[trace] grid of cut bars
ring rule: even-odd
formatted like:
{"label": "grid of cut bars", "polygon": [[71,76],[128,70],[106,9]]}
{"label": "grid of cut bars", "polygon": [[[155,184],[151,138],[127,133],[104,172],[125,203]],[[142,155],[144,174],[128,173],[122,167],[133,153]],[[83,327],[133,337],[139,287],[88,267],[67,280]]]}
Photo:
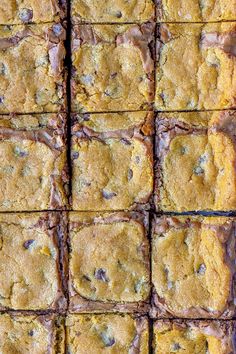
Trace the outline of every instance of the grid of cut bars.
{"label": "grid of cut bars", "polygon": [[167,0],[109,0],[102,2],[98,0],[33,0],[9,1],[0,4],[0,305],[0,353],[81,353],[229,354],[236,353],[235,333],[236,305],[236,169],[236,0],[195,1]]}

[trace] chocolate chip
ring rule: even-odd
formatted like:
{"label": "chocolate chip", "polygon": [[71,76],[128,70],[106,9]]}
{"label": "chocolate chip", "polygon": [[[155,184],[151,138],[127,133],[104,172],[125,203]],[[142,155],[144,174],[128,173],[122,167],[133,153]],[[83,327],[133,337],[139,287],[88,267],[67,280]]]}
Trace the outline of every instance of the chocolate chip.
{"label": "chocolate chip", "polygon": [[130,181],[133,177],[133,173],[132,169],[129,169],[128,172],[128,181]]}
{"label": "chocolate chip", "polygon": [[83,117],[83,121],[89,121],[90,119],[90,114],[86,113],[88,114],[84,114]]}
{"label": "chocolate chip", "polygon": [[34,331],[32,330],[31,329],[28,333],[28,335],[32,337],[34,335]]}
{"label": "chocolate chip", "polygon": [[107,277],[106,272],[104,269],[100,268],[94,271],[96,272],[94,274],[95,278],[104,282],[109,282],[109,278]]}
{"label": "chocolate chip", "polygon": [[79,156],[79,152],[75,151],[72,151],[72,155],[71,153],[72,157],[73,161],[74,160],[78,158]]}
{"label": "chocolate chip", "polygon": [[27,23],[31,21],[33,17],[33,11],[30,9],[24,8],[20,10],[19,15],[20,20],[24,23]]}
{"label": "chocolate chip", "polygon": [[172,350],[177,351],[179,351],[181,349],[181,345],[180,347],[179,343],[174,343],[172,346]]}
{"label": "chocolate chip", "polygon": [[63,28],[62,28],[61,24],[56,24],[54,25],[53,25],[52,29],[55,35],[58,36],[62,33]]}
{"label": "chocolate chip", "polygon": [[0,104],[3,104],[4,100],[4,96],[0,96]]}
{"label": "chocolate chip", "polygon": [[115,340],[114,337],[109,336],[106,332],[102,332],[101,334],[101,338],[103,342],[105,347],[110,347],[114,345],[115,344]]}
{"label": "chocolate chip", "polygon": [[206,267],[205,264],[201,264],[198,269],[197,272],[197,274],[202,275],[204,275],[206,271]]}
{"label": "chocolate chip", "polygon": [[124,144],[127,145],[131,145],[131,142],[128,140],[124,138],[123,137],[120,141]]}
{"label": "chocolate chip", "polygon": [[30,240],[25,241],[23,245],[23,246],[25,249],[29,249],[29,247],[33,244],[35,240],[32,239],[28,239]]}
{"label": "chocolate chip", "polygon": [[116,13],[116,17],[119,18],[123,17],[122,16],[122,15],[121,11],[117,11]]}
{"label": "chocolate chip", "polygon": [[196,168],[195,166],[193,170],[194,174],[198,175],[202,175],[204,172],[203,168],[200,166],[196,166]]}
{"label": "chocolate chip", "polygon": [[2,64],[1,62],[0,67],[0,75],[5,75],[6,73],[6,67],[3,62]]}
{"label": "chocolate chip", "polygon": [[109,192],[105,190],[102,190],[102,194],[104,198],[108,200],[113,198],[114,197],[118,195],[114,192]]}

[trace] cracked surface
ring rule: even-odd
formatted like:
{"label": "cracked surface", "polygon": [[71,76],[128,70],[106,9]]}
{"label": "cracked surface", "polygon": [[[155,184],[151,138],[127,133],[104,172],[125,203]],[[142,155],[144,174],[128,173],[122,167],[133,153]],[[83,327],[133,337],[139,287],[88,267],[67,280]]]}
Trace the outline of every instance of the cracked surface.
{"label": "cracked surface", "polygon": [[28,26],[24,25],[8,26],[0,26],[0,113],[8,113],[15,112],[20,113],[43,112],[55,112],[65,110],[66,97],[65,93],[64,68],[64,63],[65,51],[63,43],[65,39],[65,29],[59,24],[50,24],[46,25],[36,25]]}
{"label": "cracked surface", "polygon": [[45,353],[52,354],[60,354],[64,353],[63,348],[63,331],[60,322],[60,320],[53,316],[27,316],[10,314],[0,314],[0,352],[6,354],[18,353],[45,354]]}
{"label": "cracked surface", "polygon": [[46,115],[8,116],[0,116],[0,178],[1,182],[0,193],[0,211],[26,211],[52,209],[60,209],[64,208],[67,202],[67,186],[68,180],[66,160],[65,135],[65,116],[61,114],[50,114]]}
{"label": "cracked surface", "polygon": [[191,0],[187,1],[183,0],[156,0],[158,4],[157,3],[158,15],[157,20],[165,22],[205,22],[229,20],[236,20],[236,0],[227,1],[229,0]]}
{"label": "cracked surface", "polygon": [[1,0],[0,7],[0,24],[4,25],[9,24],[33,23],[39,23],[52,22],[59,19],[61,17],[62,19],[65,15],[66,5],[66,0],[39,0],[41,1],[33,0]]}
{"label": "cracked surface", "polygon": [[153,226],[152,249],[152,268],[153,272],[152,279],[154,286],[154,295],[153,299],[154,309],[153,313],[154,317],[160,315],[167,317],[198,318],[232,318],[235,313],[235,307],[234,303],[235,299],[234,279],[236,270],[235,263],[235,224],[233,218],[215,217],[163,217],[161,218],[156,218]]}
{"label": "cracked surface", "polygon": [[67,318],[66,326],[67,336],[67,351],[73,354],[77,353],[84,354],[89,353],[87,352],[100,354],[104,353],[119,353],[123,354],[130,353],[148,354],[148,326],[147,319],[144,317],[135,318],[128,315],[75,315]]}
{"label": "cracked surface", "polygon": [[79,116],[74,116],[74,123],[72,131],[72,202],[74,210],[90,211],[95,210],[109,210],[130,209],[135,207],[140,204],[147,204],[153,189],[153,167],[152,144],[151,138],[153,117],[152,113],[142,112],[137,113],[111,114],[99,114]]}
{"label": "cracked surface", "polygon": [[158,56],[156,78],[156,92],[155,105],[158,110],[166,110],[170,111],[181,110],[217,109],[234,108],[236,103],[235,99],[236,95],[236,56],[235,49],[236,27],[234,22],[227,23],[195,24],[164,24],[160,26],[159,38],[157,45]]}
{"label": "cracked surface", "polygon": [[157,169],[156,192],[156,203],[158,208],[164,211],[172,211],[217,210],[227,211],[236,209],[236,179],[235,170],[236,148],[234,134],[236,127],[236,115],[234,111],[221,111],[223,112],[181,113],[172,113],[160,114],[157,120],[157,135],[156,152],[159,159],[159,165]]}
{"label": "cracked surface", "polygon": [[154,97],[154,83],[153,79],[154,71],[154,65],[152,57],[152,46],[154,38],[154,23],[147,23],[140,25],[88,25],[74,26],[72,33],[72,79],[71,83],[72,101],[72,110],[75,112],[92,112],[109,111],[136,110],[148,108],[152,102]]}
{"label": "cracked surface", "polygon": [[[147,237],[147,233],[148,223],[147,216],[135,212],[131,213],[120,212],[111,214],[79,213],[69,213],[69,228],[70,246],[71,250],[69,263],[70,277],[69,287],[70,291],[70,309],[76,312],[91,311],[114,311],[137,310],[141,311],[142,302],[147,302],[150,288],[149,269],[149,249]],[[130,246],[125,248],[124,243]]]}
{"label": "cracked surface", "polygon": [[165,354],[174,353],[183,354],[187,353],[196,354],[231,354],[235,352],[234,342],[235,330],[235,325],[231,322],[226,322],[214,321],[210,322],[206,321],[186,321],[176,320],[172,322],[167,320],[165,321],[157,321],[154,325],[154,354]]}
{"label": "cracked surface", "polygon": [[58,214],[50,213],[30,214],[0,214],[0,271],[1,275],[0,284],[0,309],[27,310],[40,310],[55,309],[65,305],[65,300],[63,296],[61,285],[61,278],[59,272],[59,241],[56,226],[60,221]]}
{"label": "cracked surface", "polygon": [[154,4],[152,0],[133,0],[129,1],[121,0],[110,0],[101,3],[101,1],[97,0],[72,0],[72,19],[73,23],[82,21],[93,22],[145,22],[154,18]]}

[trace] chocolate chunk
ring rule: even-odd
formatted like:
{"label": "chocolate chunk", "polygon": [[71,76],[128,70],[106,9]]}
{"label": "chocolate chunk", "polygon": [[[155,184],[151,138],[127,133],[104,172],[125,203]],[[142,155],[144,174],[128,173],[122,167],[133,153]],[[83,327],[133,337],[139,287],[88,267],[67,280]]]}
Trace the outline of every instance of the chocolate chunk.
{"label": "chocolate chunk", "polygon": [[94,271],[96,272],[94,274],[95,278],[104,282],[109,282],[109,280],[107,276],[106,275],[106,271],[104,269],[100,268]]}
{"label": "chocolate chunk", "polygon": [[173,351],[177,351],[181,349],[181,345],[180,347],[179,343],[174,343],[172,346]]}
{"label": "chocolate chunk", "polygon": [[113,198],[114,197],[118,195],[114,192],[109,192],[105,190],[102,190],[102,194],[104,198],[108,200]]}
{"label": "chocolate chunk", "polygon": [[6,67],[3,62],[2,64],[1,62],[0,67],[0,75],[5,75],[6,73]]}
{"label": "chocolate chunk", "polygon": [[203,167],[198,166],[194,167],[193,171],[194,173],[194,174],[198,175],[202,175],[204,172],[205,171],[201,168]]}
{"label": "chocolate chunk", "polygon": [[122,15],[121,11],[117,11],[116,13],[116,17],[119,18],[123,17],[122,16]]}
{"label": "chocolate chunk", "polygon": [[31,329],[28,333],[28,335],[32,337],[34,335],[34,331],[32,330]]}
{"label": "chocolate chunk", "polygon": [[0,96],[0,104],[3,104],[4,100],[4,96]]}
{"label": "chocolate chunk", "polygon": [[132,169],[129,169],[128,172],[128,181],[130,181],[133,177],[133,173]]}
{"label": "chocolate chunk", "polygon": [[205,264],[201,264],[198,269],[197,272],[197,274],[202,275],[204,275],[206,271],[206,267]]}
{"label": "chocolate chunk", "polygon": [[115,344],[115,340],[114,337],[110,337],[106,332],[102,332],[101,334],[101,338],[103,342],[105,347],[110,347],[114,345]]}
{"label": "chocolate chunk", "polygon": [[75,151],[72,151],[72,155],[71,153],[72,157],[73,161],[74,160],[78,158],[79,156],[79,152]]}
{"label": "chocolate chunk", "polygon": [[32,239],[28,239],[30,240],[25,241],[23,245],[23,246],[25,249],[29,249],[29,247],[33,244],[35,240]]}
{"label": "chocolate chunk", "polygon": [[31,21],[33,17],[33,11],[30,9],[24,8],[20,10],[19,15],[20,20],[24,23],[27,23]]}

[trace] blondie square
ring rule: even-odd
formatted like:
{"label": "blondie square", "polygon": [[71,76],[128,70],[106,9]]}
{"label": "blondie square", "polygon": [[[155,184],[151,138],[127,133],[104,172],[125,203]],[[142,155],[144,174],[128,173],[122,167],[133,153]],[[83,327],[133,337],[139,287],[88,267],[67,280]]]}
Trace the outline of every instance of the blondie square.
{"label": "blondie square", "polygon": [[34,354],[64,354],[64,330],[62,324],[62,320],[53,315],[30,316],[13,314],[0,314],[0,353],[5,354],[27,353]]}
{"label": "blondie square", "polygon": [[180,212],[187,211],[204,210],[227,211],[236,209],[236,174],[235,170],[236,148],[236,142],[235,138],[236,130],[236,115],[235,111],[216,111],[218,112],[163,113],[158,115],[157,122],[157,127],[156,150],[158,160],[157,165],[156,192],[156,202],[158,209],[165,211],[173,211]]}
{"label": "blondie square", "polygon": [[0,228],[1,232],[0,239],[0,310],[41,310],[55,309],[64,310],[66,303],[65,298],[63,294],[62,279],[60,272],[61,255],[59,253],[59,247],[64,241],[63,230],[65,229],[64,220],[58,213],[45,213],[9,214],[0,214]]}
{"label": "blondie square", "polygon": [[156,95],[155,102],[156,109],[161,111],[190,110],[199,110],[204,109],[211,110],[215,109],[236,108],[236,62],[235,58],[236,54],[236,26],[235,22],[226,22],[224,23],[196,24],[162,24],[159,29],[157,47]]}
{"label": "blondie square", "polygon": [[71,82],[72,104],[72,112],[102,112],[146,109],[151,105],[154,99],[154,64],[153,57],[154,23],[147,23],[140,25],[77,25],[73,27],[72,34],[72,78]]}
{"label": "blondie square", "polygon": [[146,317],[133,317],[129,315],[119,315],[107,314],[105,315],[72,315],[67,318],[66,323],[67,344],[66,344],[67,352],[74,354],[78,353],[82,354],[91,353],[101,354],[105,352],[110,353],[117,353],[122,354],[131,353],[148,354],[148,344],[149,338],[148,322]]}
{"label": "blondie square", "polygon": [[235,344],[235,323],[231,321],[188,321],[177,320],[173,321],[164,320],[155,322],[154,327],[154,336],[153,347],[155,354],[168,354],[172,353],[185,354],[206,354],[204,353],[213,354],[234,354],[236,349]]}
{"label": "blondie square", "polygon": [[67,0],[39,0],[41,1],[33,0],[1,0],[0,5],[0,25],[7,25],[27,23],[42,23],[56,21],[60,19],[65,17]]}
{"label": "blondie square", "polygon": [[62,114],[48,114],[45,115],[0,116],[0,179],[1,183],[0,192],[0,211],[27,211],[53,209],[64,209],[67,203],[67,188],[68,180],[66,150],[66,139],[65,126],[66,116]]}
{"label": "blondie square", "polygon": [[235,281],[236,267],[235,263],[236,253],[236,242],[235,219],[224,217],[188,217],[186,216],[174,217],[165,216],[160,218],[156,217],[153,222],[152,239],[152,270],[153,294],[153,306],[152,315],[162,317],[201,318],[232,318],[235,314],[235,298],[236,294]]}
{"label": "blondie square", "polygon": [[128,1],[124,0],[109,0],[102,2],[98,0],[72,0],[72,20],[74,23],[79,22],[111,22],[145,22],[153,19],[155,11],[154,4],[152,0],[132,0]]}
{"label": "blondie square", "polygon": [[65,53],[64,42],[66,34],[64,29],[61,24],[48,24],[44,25],[32,25],[0,26],[0,113],[19,113],[56,112],[65,110],[66,101],[65,86],[65,74],[64,61]]}
{"label": "blondie square", "polygon": [[74,123],[72,129],[72,146],[71,150],[72,166],[72,201],[73,209],[81,211],[134,209],[140,206],[147,207],[153,190],[153,161],[152,140],[151,136],[153,133],[153,114],[150,112],[134,112],[132,113],[121,113],[81,115],[74,115],[72,119]]}
{"label": "blondie square", "polygon": [[101,214],[95,213],[69,213],[69,242],[70,246],[69,263],[69,272],[70,276],[69,283],[70,311],[75,312],[102,312],[115,311],[142,312],[147,310],[150,290],[150,274],[149,245],[147,237],[148,229],[148,215],[135,212],[128,213],[123,212]]}
{"label": "blondie square", "polygon": [[157,4],[157,21],[166,22],[212,22],[221,21],[236,20],[236,0],[205,0],[201,1],[191,0],[155,0]]}

